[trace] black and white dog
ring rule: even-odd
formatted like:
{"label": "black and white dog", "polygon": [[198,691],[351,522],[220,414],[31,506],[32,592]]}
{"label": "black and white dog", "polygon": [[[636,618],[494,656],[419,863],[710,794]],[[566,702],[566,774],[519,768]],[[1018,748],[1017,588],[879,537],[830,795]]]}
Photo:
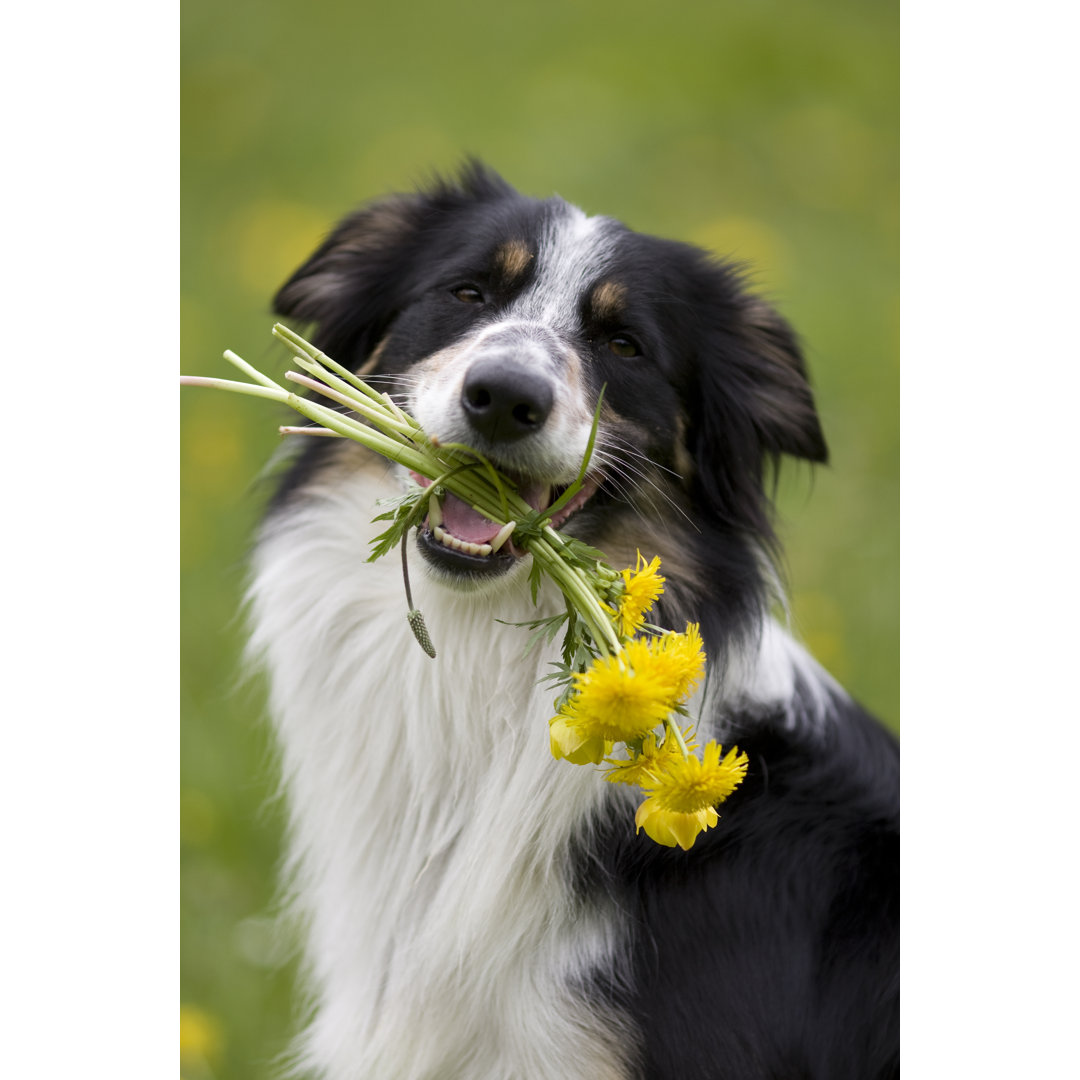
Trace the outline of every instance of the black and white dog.
{"label": "black and white dog", "polygon": [[579,470],[600,388],[606,387],[590,481],[558,526],[602,549],[616,568],[659,554],[667,584],[654,618],[672,629],[699,621],[710,662],[692,709],[701,735],[748,753],[749,775],[689,853],[660,846],[633,829],[638,792],[551,757],[548,730],[553,695],[539,683],[555,653],[523,655],[527,634],[506,625],[562,610],[558,593],[542,588],[537,611],[529,600],[528,563],[509,543],[492,552],[495,526],[452,497],[412,535],[414,593],[440,653],[434,662],[411,639],[397,559],[366,563],[377,500],[402,490],[403,473],[348,440],[308,439],[285,473],[258,538],[251,595],[254,653],[268,670],[290,813],[289,885],[304,926],[314,1014],[299,1056],[302,1070],[334,1080],[625,1080],[629,1078],[874,1080],[898,1075],[898,746],[768,615],[778,588],[766,477],[783,454],[823,463],[827,454],[802,358],[788,325],[743,287],[737,273],[692,247],[641,235],[561,201],[528,199],[478,164],[455,181],[383,200],[346,218],[276,296],[277,312],[316,329],[322,349],[396,395],[432,435],[479,448],[506,471],[533,506],[547,505]]}

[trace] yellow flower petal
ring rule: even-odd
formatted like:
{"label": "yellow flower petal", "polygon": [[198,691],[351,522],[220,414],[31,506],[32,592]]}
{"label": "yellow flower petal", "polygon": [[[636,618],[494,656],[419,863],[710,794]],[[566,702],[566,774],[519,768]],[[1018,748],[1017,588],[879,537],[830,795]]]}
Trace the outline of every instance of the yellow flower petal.
{"label": "yellow flower petal", "polygon": [[[645,740],[639,752],[621,760],[607,759],[607,764],[613,767],[605,773],[605,779],[614,783],[622,783],[640,786],[650,781],[655,773],[662,771],[667,760],[673,757],[682,758],[682,751],[677,742],[668,734],[661,744],[655,734],[650,734]],[[697,744],[693,742],[693,726],[682,729],[684,740],[691,751],[697,749]]]}
{"label": "yellow flower petal", "polygon": [[569,724],[563,716],[556,716],[550,723],[549,731],[551,754],[557,759],[564,759],[573,764],[598,764],[611,749],[611,744],[600,738],[590,737]]}
{"label": "yellow flower petal", "polygon": [[678,846],[685,850],[690,850],[699,834],[717,823],[719,817],[711,807],[692,813],[683,813],[666,810],[651,797],[640,805],[635,816],[635,821],[638,831],[643,828],[651,839],[660,844],[671,847]]}
{"label": "yellow flower petal", "polygon": [[670,633],[662,635],[658,640],[657,648],[667,659],[671,666],[671,671],[676,680],[676,695],[681,699],[687,698],[700,680],[704,672],[705,656],[698,623],[690,623],[684,634]]}

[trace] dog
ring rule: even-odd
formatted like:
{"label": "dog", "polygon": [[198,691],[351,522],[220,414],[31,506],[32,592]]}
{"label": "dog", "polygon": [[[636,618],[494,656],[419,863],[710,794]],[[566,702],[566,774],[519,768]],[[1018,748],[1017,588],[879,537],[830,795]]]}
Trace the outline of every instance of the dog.
{"label": "dog", "polygon": [[554,524],[602,551],[616,568],[659,555],[667,586],[649,620],[673,630],[698,622],[709,661],[692,707],[701,741],[712,737],[749,755],[748,775],[689,851],[659,845],[633,827],[638,792],[551,756],[552,692],[541,683],[558,648],[525,650],[527,632],[513,626],[563,609],[556,588],[529,595],[529,559],[510,542],[492,551],[497,526],[451,496],[407,538],[415,594],[439,653],[432,661],[411,638],[398,559],[367,560],[380,500],[402,493],[406,471],[346,439],[307,438],[282,472],[255,544],[250,598],[252,655],[267,669],[289,815],[288,895],[303,927],[312,1016],[296,1052],[297,1071],[335,1080],[884,1080],[898,1075],[898,745],[770,615],[781,588],[768,482],[783,456],[824,464],[827,452],[803,358],[791,328],[731,267],[686,244],[650,237],[557,199],[530,199],[475,161],[454,177],[375,202],[345,218],[275,296],[276,313],[313,330],[319,348],[393,396],[443,443],[463,442],[489,456],[534,507],[548,507],[578,474],[603,389],[587,483]]}

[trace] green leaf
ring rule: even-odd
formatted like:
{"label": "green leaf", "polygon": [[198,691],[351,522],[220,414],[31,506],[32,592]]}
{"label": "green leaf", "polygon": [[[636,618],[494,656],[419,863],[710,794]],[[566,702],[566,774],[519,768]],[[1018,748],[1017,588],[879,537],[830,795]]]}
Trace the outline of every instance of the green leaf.
{"label": "green leaf", "polygon": [[542,568],[539,560],[534,559],[529,574],[529,582],[532,604],[536,606],[542,575]]}
{"label": "green leaf", "polygon": [[588,467],[594,450],[603,400],[606,384],[601,387],[594,413],[590,434],[581,465],[576,479],[572,482],[558,499],[543,511],[543,518],[545,523],[553,517],[575,497],[583,486]]}

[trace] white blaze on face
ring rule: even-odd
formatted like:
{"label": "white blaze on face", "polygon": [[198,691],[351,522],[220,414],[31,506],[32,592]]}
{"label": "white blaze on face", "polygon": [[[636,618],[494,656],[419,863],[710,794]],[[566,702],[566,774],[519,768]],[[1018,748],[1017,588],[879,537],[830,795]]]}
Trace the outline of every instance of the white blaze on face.
{"label": "white blaze on face", "polygon": [[573,344],[579,334],[582,298],[607,269],[614,247],[613,222],[605,217],[587,217],[581,210],[566,203],[560,213],[547,221],[539,238],[535,278],[497,322],[484,323],[472,335],[427,358],[416,367],[409,408],[424,428],[444,441],[473,442],[474,438],[460,403],[464,382],[471,364],[490,349],[504,347],[508,340],[532,370],[549,370],[556,404],[541,431],[506,451],[503,465],[566,483],[576,474],[586,447],[592,422],[592,407],[586,396],[580,370],[580,359]]}
{"label": "white blaze on face", "polygon": [[539,323],[556,332],[572,334],[578,331],[582,299],[591,285],[601,278],[608,267],[614,250],[614,221],[603,217],[589,217],[577,207],[567,204],[564,213],[548,220],[539,241],[536,278],[510,309],[517,318]]}

